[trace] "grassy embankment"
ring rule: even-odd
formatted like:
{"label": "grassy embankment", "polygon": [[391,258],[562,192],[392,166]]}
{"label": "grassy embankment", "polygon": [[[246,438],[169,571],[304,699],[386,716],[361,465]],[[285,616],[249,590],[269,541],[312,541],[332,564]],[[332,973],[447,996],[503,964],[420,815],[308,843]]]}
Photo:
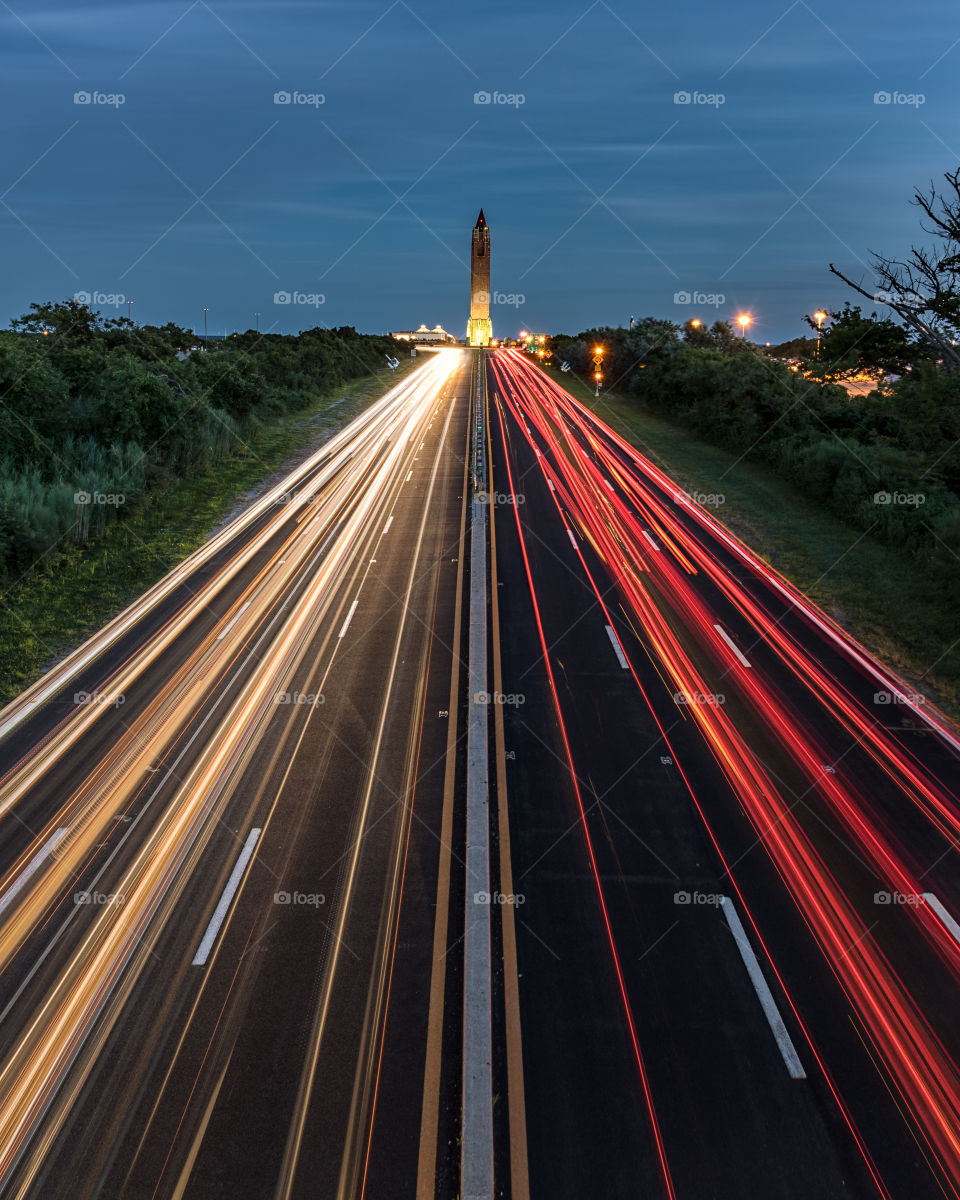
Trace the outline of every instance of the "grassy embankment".
{"label": "grassy embankment", "polygon": [[[188,478],[163,493],[154,495],[89,546],[71,546],[46,563],[37,564],[0,597],[0,705],[8,702],[36,679],[50,663],[84,640],[202,544],[209,534],[256,486],[298,452],[318,441],[320,433],[340,429],[396,382],[383,372],[344,383],[333,393],[318,397],[307,408],[284,416],[258,429],[235,453],[198,477]],[[404,358],[396,373],[397,380],[424,360]]]}
{"label": "grassy embankment", "polygon": [[811,501],[767,466],[743,459],[700,440],[686,429],[649,412],[636,400],[604,394],[597,400],[586,383],[551,369],[551,376],[687,490],[725,495],[725,504],[710,511],[735,534],[878,657],[955,718],[960,700],[960,648],[955,605],[933,596],[920,568],[907,556],[850,527]]}

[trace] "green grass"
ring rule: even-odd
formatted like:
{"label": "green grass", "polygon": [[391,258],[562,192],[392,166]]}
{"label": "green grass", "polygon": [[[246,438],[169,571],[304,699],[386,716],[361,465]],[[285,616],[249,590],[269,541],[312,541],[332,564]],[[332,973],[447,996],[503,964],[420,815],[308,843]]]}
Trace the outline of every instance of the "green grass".
{"label": "green grass", "polygon": [[743,459],[701,440],[685,428],[647,411],[638,400],[603,394],[597,399],[589,385],[551,368],[549,374],[627,440],[634,444],[684,489],[724,495],[725,504],[710,510],[726,527],[787,578],[882,661],[955,717],[960,697],[960,662],[955,599],[934,593],[916,561],[849,526],[806,497],[767,466]]}
{"label": "green grass", "polygon": [[[62,656],[91,635],[202,544],[213,529],[237,508],[243,499],[295,453],[310,445],[321,431],[339,429],[391,387],[395,379],[382,373],[345,383],[333,393],[319,397],[307,408],[280,418],[256,430],[230,456],[201,475],[188,478],[163,493],[153,494],[94,542],[84,546],[73,545],[48,557],[8,587],[0,598],[0,705],[10,701]],[[418,364],[408,357],[395,372],[398,380]]]}

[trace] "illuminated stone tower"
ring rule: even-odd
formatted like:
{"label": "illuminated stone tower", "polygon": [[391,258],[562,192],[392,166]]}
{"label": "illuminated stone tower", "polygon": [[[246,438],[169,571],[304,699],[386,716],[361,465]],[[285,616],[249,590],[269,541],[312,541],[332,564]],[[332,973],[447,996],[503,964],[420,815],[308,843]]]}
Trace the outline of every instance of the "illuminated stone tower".
{"label": "illuminated stone tower", "polygon": [[489,313],[490,307],[490,231],[481,208],[475,227],[472,232],[471,257],[471,281],[470,314],[467,329],[467,339],[469,346],[488,346],[493,332]]}

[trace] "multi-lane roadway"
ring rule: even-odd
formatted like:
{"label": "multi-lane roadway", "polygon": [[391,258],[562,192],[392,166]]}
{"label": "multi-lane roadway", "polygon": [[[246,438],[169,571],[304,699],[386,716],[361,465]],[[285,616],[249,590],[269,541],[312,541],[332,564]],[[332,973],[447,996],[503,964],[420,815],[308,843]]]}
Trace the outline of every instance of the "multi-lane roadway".
{"label": "multi-lane roadway", "polygon": [[[426,1058],[445,1030],[428,1026],[438,872],[449,874],[453,777],[444,778],[447,737],[458,716],[450,682],[462,575],[469,374],[466,354],[437,355],[357,419],[209,544],[3,713],[0,858],[0,1180],[4,1197],[333,1196],[415,1194]],[[433,1129],[455,1169],[453,1085],[438,1073],[432,1097]]]}
{"label": "multi-lane roadway", "polygon": [[530,1176],[541,1195],[737,1197],[943,1196],[960,1190],[960,902],[957,740],[942,720],[712,518],[717,495],[690,496],[516,351],[492,357],[492,460],[506,691],[525,700],[505,707],[514,885],[524,898],[518,934]]}
{"label": "multi-lane roadway", "polygon": [[724,529],[706,496],[689,495],[518,352],[436,354],[0,715],[0,1197],[458,1197],[467,1158],[473,1195],[526,1197],[936,1197],[960,1195],[960,879],[959,745],[951,726]]}

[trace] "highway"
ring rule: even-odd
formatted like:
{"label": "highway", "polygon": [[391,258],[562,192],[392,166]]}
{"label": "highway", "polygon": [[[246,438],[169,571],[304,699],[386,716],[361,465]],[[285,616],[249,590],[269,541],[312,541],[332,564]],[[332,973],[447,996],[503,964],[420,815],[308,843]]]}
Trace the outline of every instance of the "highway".
{"label": "highway", "polygon": [[[960,745],[951,726],[714,519],[709,496],[688,495],[520,352],[440,350],[0,714],[0,1199],[410,1197],[416,1200],[663,1197],[698,1200],[960,1197],[960,875]],[[482,1184],[461,1185],[468,1158]]]}
{"label": "highway", "polygon": [[452,820],[454,777],[444,766],[461,707],[454,693],[464,537],[469,356],[454,350],[433,356],[186,562],[0,715],[3,772],[0,792],[0,1183],[3,1196],[339,1196],[415,1194],[421,1124],[430,1124],[455,1173],[456,1075],[445,1062],[424,1111],[425,1062],[444,1022],[428,1019],[438,878],[460,870],[439,833]]}
{"label": "highway", "polygon": [[491,355],[491,495],[497,538],[506,762],[517,929],[530,1180],[532,1195],[728,1197],[953,1196],[960,1194],[960,1028],[957,1021],[960,948],[958,745],[948,725],[712,518],[710,496],[690,497],[516,350]]}

